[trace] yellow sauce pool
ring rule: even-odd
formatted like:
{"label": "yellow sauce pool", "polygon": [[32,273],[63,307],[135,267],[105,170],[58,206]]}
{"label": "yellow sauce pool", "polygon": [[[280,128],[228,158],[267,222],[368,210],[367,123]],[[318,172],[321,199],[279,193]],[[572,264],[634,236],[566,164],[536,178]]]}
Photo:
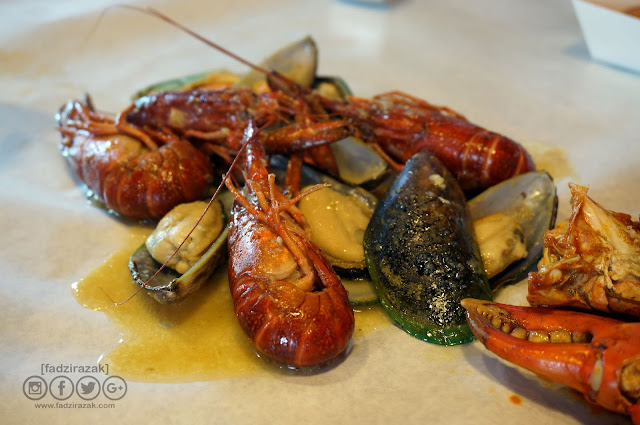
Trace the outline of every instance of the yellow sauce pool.
{"label": "yellow sauce pool", "polygon": [[[208,284],[191,297],[176,305],[161,305],[143,291],[128,299],[139,288],[132,281],[128,268],[129,255],[144,242],[151,230],[134,228],[126,245],[80,281],[73,285],[72,290],[77,301],[86,308],[104,312],[121,333],[121,341],[104,341],[105,349],[113,347],[99,358],[99,363],[109,365],[110,373],[120,376],[129,381],[148,382],[186,382],[223,379],[236,377],[265,376],[282,371],[276,365],[258,356],[237,323],[228,286],[226,267],[221,267]],[[373,330],[388,326],[392,323],[379,305],[356,312],[356,327],[353,341],[356,345]]]}
{"label": "yellow sauce pool", "polygon": [[555,146],[538,143],[525,143],[523,145],[530,154],[538,170],[546,170],[554,179],[559,180],[564,178],[577,179],[577,173],[573,165],[570,161],[566,152],[562,149]]}

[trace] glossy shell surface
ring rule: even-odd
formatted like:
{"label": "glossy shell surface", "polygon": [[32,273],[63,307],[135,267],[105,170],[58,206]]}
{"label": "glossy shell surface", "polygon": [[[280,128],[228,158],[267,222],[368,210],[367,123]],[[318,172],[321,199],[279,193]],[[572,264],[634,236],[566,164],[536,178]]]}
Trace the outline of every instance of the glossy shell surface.
{"label": "glossy shell surface", "polygon": [[[163,266],[151,256],[144,243],[130,256],[129,267],[133,280],[139,285],[151,296],[162,304],[170,304],[179,302],[205,285],[217,267],[225,261],[227,254],[227,241],[229,229],[227,223],[226,215],[223,215],[224,224],[222,232],[197,262],[182,275],[167,267],[163,268],[154,276],[154,274]],[[148,284],[146,283],[153,277],[152,281]]]}
{"label": "glossy shell surface", "polygon": [[515,283],[525,278],[528,271],[535,266],[542,254],[543,248],[543,239],[546,231],[553,228],[555,224],[558,202],[555,185],[550,175],[543,171],[533,171],[504,181],[488,189],[469,201],[469,210],[474,221],[493,214],[502,213],[509,215],[519,224],[523,232],[527,250],[527,256],[511,265],[501,273],[493,277],[490,281],[492,288],[496,289],[504,285]]}
{"label": "glossy shell surface", "polygon": [[429,342],[445,345],[461,344],[473,340],[473,336],[466,322],[464,309],[460,304],[461,300],[468,297],[491,299],[491,294],[475,239],[469,214],[463,193],[452,175],[437,158],[425,151],[413,156],[378,204],[365,235],[365,251],[368,268],[378,294],[385,309],[394,320],[410,334]]}

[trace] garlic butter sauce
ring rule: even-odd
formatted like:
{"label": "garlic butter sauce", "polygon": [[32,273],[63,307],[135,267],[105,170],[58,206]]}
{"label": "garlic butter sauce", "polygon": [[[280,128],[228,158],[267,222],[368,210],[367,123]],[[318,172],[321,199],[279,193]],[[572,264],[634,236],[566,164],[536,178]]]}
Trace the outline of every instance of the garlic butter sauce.
{"label": "garlic butter sauce", "polygon": [[[102,355],[96,353],[99,364],[108,364],[110,373],[120,376],[128,381],[147,382],[184,382],[218,380],[239,377],[256,377],[272,375],[280,371],[279,367],[257,355],[248,339],[240,329],[234,311],[228,285],[226,266],[219,267],[210,282],[193,295],[175,305],[162,305],[142,291],[122,304],[115,305],[131,296],[139,287],[133,282],[127,265],[132,252],[144,242],[150,231],[145,229],[132,228],[131,236],[123,248],[114,254],[84,278],[72,285],[72,292],[77,301],[86,308],[104,312],[121,334],[120,341],[104,341],[104,349],[112,348]],[[391,322],[379,306],[371,306],[356,312],[356,329],[354,335],[354,344],[376,329],[389,326]]]}

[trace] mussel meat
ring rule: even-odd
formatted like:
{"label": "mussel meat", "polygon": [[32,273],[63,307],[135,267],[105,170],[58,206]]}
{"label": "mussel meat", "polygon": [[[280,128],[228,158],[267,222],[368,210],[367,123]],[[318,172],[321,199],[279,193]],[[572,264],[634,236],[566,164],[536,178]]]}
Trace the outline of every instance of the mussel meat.
{"label": "mussel meat", "polygon": [[[311,229],[311,240],[319,246],[340,278],[343,284],[349,293],[349,299],[353,305],[368,305],[380,302],[369,277],[364,256],[363,240],[364,234],[377,203],[377,198],[363,188],[344,184],[332,177],[310,166],[303,165],[301,171],[301,185],[306,186],[321,184],[331,185],[308,195],[296,204],[304,215]],[[287,162],[286,157],[274,156],[271,161],[271,170],[276,174],[278,182],[283,180]]]}
{"label": "mussel meat", "polygon": [[[223,263],[226,253],[228,230],[227,222],[221,202],[215,200],[201,221],[199,218],[208,203],[201,201],[178,205],[160,220],[156,229],[149,237],[132,255],[129,262],[129,268],[134,281],[159,302],[165,304],[178,302],[196,291],[205,284],[219,265]],[[168,265],[155,274],[165,262]],[[152,286],[146,283],[153,277]]]}
{"label": "mussel meat", "polygon": [[[544,171],[535,171],[519,175],[504,181],[486,190],[468,202],[472,220],[477,221],[496,214],[503,214],[509,216],[517,226],[504,233],[506,237],[518,238],[520,230],[526,246],[526,257],[512,263],[501,272],[489,279],[492,289],[497,289],[507,284],[515,283],[525,278],[528,271],[535,266],[542,254],[543,248],[543,239],[546,231],[553,228],[555,224],[558,202],[555,185],[550,175]],[[500,257],[500,253],[493,253],[493,257]]]}
{"label": "mussel meat", "polygon": [[378,298],[373,288],[367,272],[364,254],[363,240],[365,231],[368,225],[375,206],[375,198],[360,188],[346,186],[335,182],[331,187],[324,188],[310,194],[299,201],[298,206],[305,216],[311,228],[311,240],[319,246],[340,277],[342,283],[348,291],[350,301],[354,305],[370,305],[378,302]]}
{"label": "mussel meat", "polygon": [[502,213],[496,213],[473,222],[474,230],[487,276],[490,279],[504,270],[513,263],[523,258],[527,255],[525,239],[521,226],[509,215]]}

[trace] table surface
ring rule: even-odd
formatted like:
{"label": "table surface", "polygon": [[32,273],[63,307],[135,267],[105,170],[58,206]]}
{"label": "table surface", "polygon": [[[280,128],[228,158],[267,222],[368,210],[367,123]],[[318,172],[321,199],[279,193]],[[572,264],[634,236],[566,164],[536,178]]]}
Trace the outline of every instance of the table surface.
{"label": "table surface", "polygon": [[[496,417],[518,423],[627,423],[627,419],[590,406],[576,393],[541,380],[494,357],[477,342],[459,347],[438,347],[416,340],[394,326],[381,329],[360,340],[345,361],[321,374],[174,384],[128,383],[127,395],[112,409],[39,409],[22,392],[24,380],[41,372],[41,364],[95,365],[97,357],[118,339],[118,332],[103,314],[85,309],[74,300],[70,287],[123,245],[130,226],[91,205],[60,155],[53,113],[67,100],[89,92],[101,110],[116,112],[126,106],[131,94],[150,83],[207,69],[228,68],[243,73],[243,66],[156,19],[130,10],[111,8],[108,0],[50,2],[26,0],[19,2],[0,2],[0,154],[0,232],[3,241],[0,251],[0,329],[1,337],[0,410],[6,423],[78,423],[96,421],[175,423],[184,419],[194,423],[432,423],[493,423]],[[569,181],[589,186],[591,196],[607,208],[637,217],[640,211],[640,167],[640,75],[591,60],[569,0],[397,1],[382,7],[359,2],[299,0],[131,1],[130,5],[151,6],[251,60],[258,61],[276,49],[308,34],[319,44],[319,74],[341,76],[360,97],[397,89],[457,110],[472,121],[526,144],[553,147],[566,156],[575,172],[556,176],[560,203],[559,220],[569,216]],[[524,303],[524,285],[520,283],[498,298]],[[513,394],[521,398],[521,405],[508,400]]]}

